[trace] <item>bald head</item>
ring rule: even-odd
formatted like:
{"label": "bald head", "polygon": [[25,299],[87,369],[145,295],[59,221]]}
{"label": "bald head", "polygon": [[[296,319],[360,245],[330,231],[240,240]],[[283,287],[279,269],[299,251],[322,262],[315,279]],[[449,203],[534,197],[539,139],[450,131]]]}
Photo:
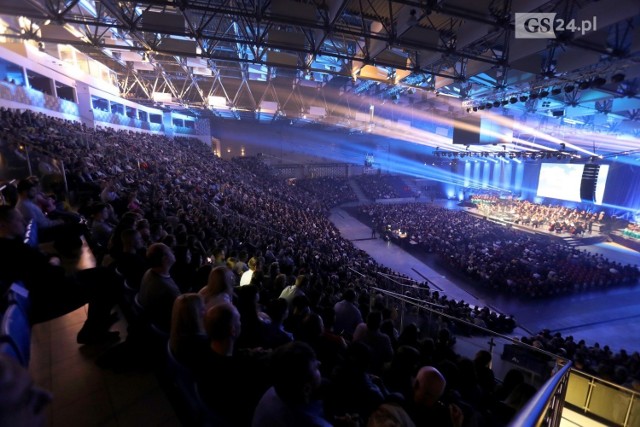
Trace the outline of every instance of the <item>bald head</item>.
{"label": "bald head", "polygon": [[432,406],[438,401],[444,392],[446,384],[446,381],[443,375],[435,368],[431,366],[425,366],[419,370],[414,383],[414,403],[423,406]]}

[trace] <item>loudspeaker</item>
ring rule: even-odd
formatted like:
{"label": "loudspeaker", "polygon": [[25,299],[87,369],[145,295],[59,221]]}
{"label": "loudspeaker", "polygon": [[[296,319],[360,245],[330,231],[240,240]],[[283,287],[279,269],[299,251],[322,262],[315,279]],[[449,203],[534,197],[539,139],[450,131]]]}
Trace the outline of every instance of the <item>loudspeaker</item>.
{"label": "loudspeaker", "polygon": [[587,202],[595,202],[595,195],[596,185],[598,177],[600,165],[589,163],[584,165],[583,173],[581,178],[580,195],[582,201]]}

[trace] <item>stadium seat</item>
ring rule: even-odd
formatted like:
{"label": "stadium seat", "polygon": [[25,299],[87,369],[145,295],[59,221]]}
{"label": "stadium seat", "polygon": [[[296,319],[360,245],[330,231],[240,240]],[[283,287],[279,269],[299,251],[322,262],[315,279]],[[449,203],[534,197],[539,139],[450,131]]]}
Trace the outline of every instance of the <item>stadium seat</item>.
{"label": "stadium seat", "polygon": [[3,316],[0,326],[0,340],[6,342],[13,343],[19,361],[23,366],[28,367],[30,356],[31,330],[29,320],[26,312],[24,312],[18,304],[10,304]]}

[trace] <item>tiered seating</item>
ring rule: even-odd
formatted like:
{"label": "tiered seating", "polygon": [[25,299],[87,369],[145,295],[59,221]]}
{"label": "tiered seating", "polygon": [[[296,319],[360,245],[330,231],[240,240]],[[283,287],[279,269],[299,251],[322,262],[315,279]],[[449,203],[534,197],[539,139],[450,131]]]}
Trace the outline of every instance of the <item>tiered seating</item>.
{"label": "tiered seating", "polygon": [[28,292],[20,283],[14,283],[11,286],[6,297],[7,306],[3,313],[0,325],[0,351],[14,358],[24,367],[28,367],[30,356],[31,326],[29,320],[29,313],[30,305],[28,296]]}

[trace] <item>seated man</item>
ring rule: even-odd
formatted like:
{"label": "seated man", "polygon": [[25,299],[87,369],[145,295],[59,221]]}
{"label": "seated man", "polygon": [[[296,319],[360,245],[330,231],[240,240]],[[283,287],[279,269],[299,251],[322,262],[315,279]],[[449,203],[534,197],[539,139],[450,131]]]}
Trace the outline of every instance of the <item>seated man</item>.
{"label": "seated man", "polygon": [[0,254],[0,281],[2,296],[13,282],[20,282],[28,289],[31,302],[31,323],[36,324],[64,315],[88,303],[89,307],[87,320],[78,335],[78,342],[84,344],[117,337],[118,332],[108,332],[113,320],[109,313],[116,301],[118,290],[112,286],[111,275],[105,269],[97,268],[78,271],[71,275],[67,275],[58,258],[50,258],[22,241],[25,230],[24,218],[19,211],[9,206],[0,206]]}
{"label": "seated man", "polygon": [[37,180],[33,178],[21,179],[17,186],[18,196],[16,208],[22,215],[26,221],[33,221],[38,228],[38,234],[40,242],[44,242],[53,241],[56,249],[65,255],[72,253],[74,249],[79,249],[82,245],[80,237],[86,229],[85,225],[81,223],[81,217],[73,215],[64,216],[67,220],[61,218],[53,219],[45,215],[42,208],[35,202],[39,194],[38,189],[39,184]]}
{"label": "seated man", "polygon": [[139,301],[145,311],[145,315],[155,326],[168,333],[170,329],[173,305],[176,298],[182,293],[170,275],[170,270],[175,262],[175,257],[171,249],[166,245],[162,243],[153,243],[147,250],[147,261],[150,268],[147,270],[142,279],[138,295]]}

